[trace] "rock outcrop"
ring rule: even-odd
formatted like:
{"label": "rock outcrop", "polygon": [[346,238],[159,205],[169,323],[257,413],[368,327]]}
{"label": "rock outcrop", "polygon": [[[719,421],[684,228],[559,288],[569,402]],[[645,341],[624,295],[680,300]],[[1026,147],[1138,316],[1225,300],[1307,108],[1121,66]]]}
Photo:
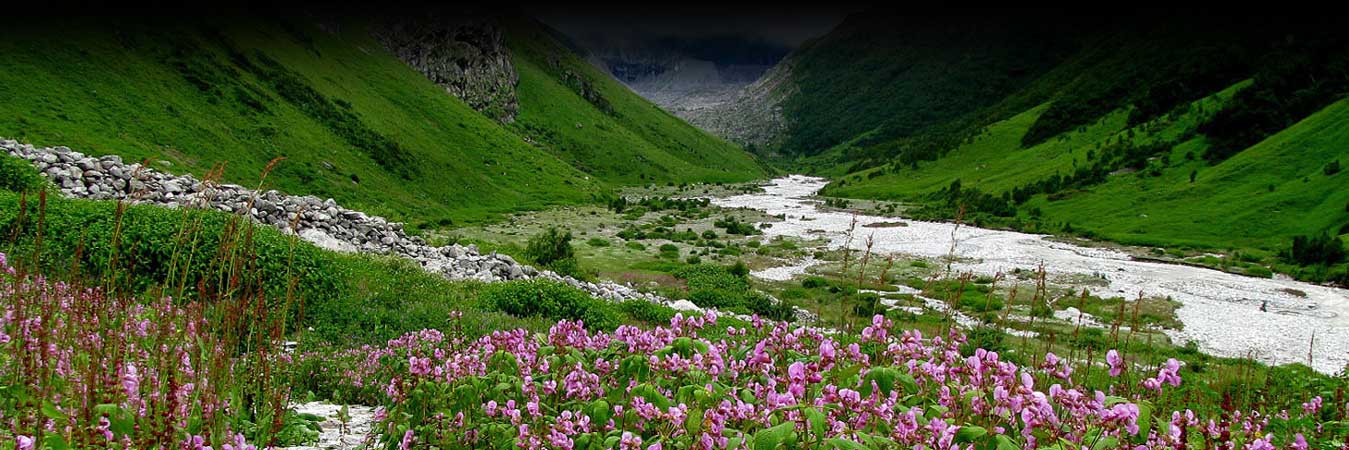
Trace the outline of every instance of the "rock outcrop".
{"label": "rock outcrop", "polygon": [[796,92],[796,86],[792,79],[793,57],[789,56],[767,72],[758,80],[742,89],[729,101],[689,111],[681,116],[697,127],[731,141],[747,146],[752,145],[760,148],[771,147],[779,143],[787,131],[789,124],[782,111],[782,103]]}
{"label": "rock outcrop", "polygon": [[433,16],[423,18],[389,21],[375,27],[371,33],[389,52],[453,95],[483,114],[504,123],[513,122],[518,110],[516,91],[519,77],[501,31],[491,20]]}

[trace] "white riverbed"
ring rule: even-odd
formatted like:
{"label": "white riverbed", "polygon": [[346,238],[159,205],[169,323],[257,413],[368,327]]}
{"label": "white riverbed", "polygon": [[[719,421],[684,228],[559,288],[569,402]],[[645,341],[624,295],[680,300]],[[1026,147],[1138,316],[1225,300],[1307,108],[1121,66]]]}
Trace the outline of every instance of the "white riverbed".
{"label": "white riverbed", "polygon": [[[1169,333],[1176,342],[1196,341],[1203,350],[1220,356],[1249,357],[1274,364],[1307,362],[1310,352],[1314,369],[1324,373],[1338,373],[1349,361],[1349,291],[1283,279],[1252,278],[1204,268],[1132,260],[1122,252],[1049,241],[1042,235],[960,226],[955,235],[957,255],[961,260],[953,268],[985,275],[1017,269],[1034,270],[1043,262],[1052,282],[1071,283],[1069,279],[1104,274],[1109,282],[1108,289],[1092,288],[1099,295],[1135,297],[1141,292],[1148,296],[1169,296],[1183,304],[1177,313],[1185,329]],[[820,210],[813,195],[827,183],[825,179],[795,175],[774,180],[764,188],[766,192],[711,199],[716,206],[752,208],[787,218],[763,231],[770,237],[779,235],[806,238],[828,237],[831,247],[842,247],[851,219],[858,222],[852,247],[861,248],[866,236],[874,234],[874,251],[930,258],[946,256],[951,249],[953,224],[911,221],[904,227],[866,228],[867,223],[894,221],[889,218]],[[803,261],[783,269],[763,272],[768,278],[780,279],[804,272],[811,261]],[[1307,293],[1305,298],[1286,292],[1287,288]],[[1260,311],[1260,305],[1267,300],[1269,313]]]}

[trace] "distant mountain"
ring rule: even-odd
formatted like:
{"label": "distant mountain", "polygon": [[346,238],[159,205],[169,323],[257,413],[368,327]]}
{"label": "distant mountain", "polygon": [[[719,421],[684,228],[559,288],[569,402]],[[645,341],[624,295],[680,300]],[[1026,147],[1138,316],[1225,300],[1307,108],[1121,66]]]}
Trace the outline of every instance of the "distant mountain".
{"label": "distant mountain", "polygon": [[286,157],[267,178],[268,184],[292,193],[332,197],[355,208],[420,225],[479,220],[497,213],[552,204],[590,201],[596,194],[621,184],[748,180],[764,174],[757,162],[743,151],[668,114],[589,65],[557,39],[559,34],[532,20],[514,16],[440,14],[412,19],[374,15],[331,17],[298,14],[293,18],[154,19],[26,21],[0,40],[0,135],[42,145],[64,145],[97,155],[117,154],[173,171],[203,174],[224,163],[223,180],[252,186],[272,158]]}
{"label": "distant mountain", "polygon": [[729,103],[704,111],[690,120],[729,139],[754,146],[793,167],[835,177],[827,195],[902,200],[918,205],[911,216],[952,219],[963,209],[966,220],[1037,231],[1082,233],[1147,245],[1254,248],[1282,252],[1295,235],[1349,233],[1349,184],[1343,173],[1327,168],[1349,159],[1340,130],[1349,128],[1349,119],[1342,114],[1349,89],[1349,22],[1342,18],[1222,17],[1183,11],[1143,11],[1133,15],[1090,17],[1038,13],[969,10],[911,13],[877,10],[854,15],[827,35],[806,43]]}
{"label": "distant mountain", "polygon": [[645,98],[682,118],[696,117],[700,111],[731,101],[738,91],[758,79],[791,50],[786,45],[748,36],[728,35],[697,37],[653,36],[634,38],[597,33],[578,37],[575,41],[588,52],[588,61],[604,70]]}

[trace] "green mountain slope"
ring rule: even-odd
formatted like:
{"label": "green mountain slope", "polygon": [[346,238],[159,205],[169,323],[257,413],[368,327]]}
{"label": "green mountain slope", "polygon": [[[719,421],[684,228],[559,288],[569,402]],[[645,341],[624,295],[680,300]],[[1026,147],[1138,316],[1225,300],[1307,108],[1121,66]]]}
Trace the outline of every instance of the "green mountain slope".
{"label": "green mountain slope", "polygon": [[[1080,234],[1129,243],[1199,249],[1238,250],[1264,265],[1313,262],[1285,254],[1296,236],[1344,235],[1349,229],[1349,183],[1327,165],[1347,162],[1345,99],[1349,91],[1349,34],[1342,18],[1206,17],[1183,11],[1095,18],[1023,15],[985,16],[974,10],[912,15],[876,10],[858,15],[794,53],[780,69],[791,70],[779,105],[787,128],[776,150],[790,168],[833,178],[824,195],[909,202],[908,216],[947,220],[962,214],[967,222],[1039,232]],[[1309,269],[1309,279],[1326,279],[1324,269]]]}
{"label": "green mountain slope", "polygon": [[645,100],[569,50],[543,25],[528,19],[514,19],[507,23],[507,42],[520,75],[518,91],[521,108],[516,124],[521,133],[542,144],[559,157],[606,181],[630,183],[702,180],[707,181],[744,181],[763,174],[757,162],[735,146],[694,127]]}
{"label": "green mountain slope", "polygon": [[513,28],[514,58],[522,65],[520,87],[521,119],[507,126],[475,110],[390,53],[372,36],[370,19],[226,20],[105,22],[88,19],[53,24],[32,22],[0,39],[0,135],[40,145],[65,145],[91,154],[116,154],[173,172],[204,175],[224,163],[223,181],[254,186],[272,158],[285,157],[266,178],[269,186],[289,192],[335,198],[348,206],[424,226],[481,220],[514,210],[588,201],[618,183],[745,180],[763,172],[745,152],[663,113],[608,79],[584,72],[618,115],[604,115],[539,64],[552,58],[575,64],[576,57],[526,24]]}
{"label": "green mountain slope", "polygon": [[[1201,161],[1190,161],[1168,167],[1153,176],[1116,176],[1099,185],[1051,202],[1046,196],[1029,203],[1051,217],[1093,230],[1111,239],[1173,245],[1177,240],[1207,247],[1248,247],[1282,249],[1288,245],[1288,236],[1315,234],[1349,224],[1349,173],[1325,174],[1324,167],[1332,161],[1349,161],[1349,100],[1342,100],[1212,167]],[[1201,151],[1210,144],[1201,137],[1177,146],[1170,159],[1182,161],[1184,152]],[[1197,172],[1194,182],[1188,182],[1191,171]]]}

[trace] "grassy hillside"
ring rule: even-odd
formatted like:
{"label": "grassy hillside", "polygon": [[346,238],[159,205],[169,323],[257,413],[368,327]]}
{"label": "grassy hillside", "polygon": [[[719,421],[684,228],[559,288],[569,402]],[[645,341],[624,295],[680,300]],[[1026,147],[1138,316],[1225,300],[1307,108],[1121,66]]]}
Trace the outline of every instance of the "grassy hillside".
{"label": "grassy hillside", "polygon": [[509,21],[507,37],[520,78],[517,94],[521,105],[515,126],[521,132],[566,161],[606,181],[627,184],[657,182],[713,181],[745,181],[764,174],[757,162],[737,147],[692,126],[647,101],[567,49],[543,24],[523,19]]}
{"label": "grassy hillside", "polygon": [[[1343,100],[1212,167],[1200,161],[1188,161],[1165,168],[1154,176],[1117,176],[1098,186],[1052,201],[1043,196],[1028,204],[1042,209],[1046,216],[1099,232],[1103,236],[1118,240],[1161,243],[1190,242],[1210,247],[1254,247],[1280,250],[1287,247],[1289,236],[1319,233],[1323,230],[1338,230],[1349,222],[1349,173],[1324,174],[1324,167],[1332,161],[1349,161],[1349,100]],[[1201,137],[1176,146],[1170,160],[1183,161],[1185,152],[1200,151],[1209,144]],[[1188,182],[1191,171],[1197,171],[1194,183]]]}
{"label": "grassy hillside", "polygon": [[[272,158],[286,157],[267,178],[268,185],[287,192],[332,197],[350,207],[427,227],[480,221],[504,212],[591,200],[596,194],[623,183],[749,180],[763,171],[745,152],[666,114],[580,61],[535,23],[513,23],[511,44],[520,73],[520,120],[505,126],[479,113],[382,49],[362,20],[335,21],[320,28],[314,20],[211,20],[176,22],[148,20],[114,24],[91,20],[53,25],[33,22],[0,41],[0,135],[39,145],[64,145],[92,154],[116,154],[172,172],[202,175],[225,163],[224,181],[253,186]],[[582,79],[595,102],[590,102],[568,83]]]}
{"label": "grassy hillside", "polygon": [[[1049,106],[1042,105],[995,124],[935,161],[924,162],[896,171],[871,169],[843,177],[825,191],[830,196],[900,200],[920,205],[911,213],[932,218],[949,218],[959,202],[968,206],[966,220],[1050,233],[1078,233],[1125,243],[1166,247],[1245,251],[1268,264],[1284,264],[1275,256],[1287,250],[1293,237],[1328,232],[1332,235],[1349,233],[1349,180],[1342,171],[1333,173],[1325,168],[1336,161],[1348,161],[1349,100],[1342,100],[1215,165],[1204,158],[1213,143],[1198,131],[1252,84],[1248,81],[1237,84],[1164,117],[1133,126],[1129,125],[1130,109],[1115,110],[1096,122],[1024,149],[1023,138]],[[1105,162],[1115,161],[1095,177],[1076,178]],[[1129,158],[1114,159],[1122,151],[1142,151]],[[984,208],[988,204],[1012,204],[1012,209]],[[951,197],[953,183],[960,184],[961,197]]]}
{"label": "grassy hillside", "polygon": [[340,34],[331,34],[307,24],[271,22],[105,24],[91,21],[70,23],[57,32],[40,24],[0,39],[0,134],[40,145],[65,145],[91,153],[170,162],[169,171],[203,174],[213,166],[227,163],[224,180],[254,186],[269,159],[286,157],[267,181],[281,190],[335,198],[356,208],[398,219],[427,222],[478,220],[498,211],[585,200],[598,185],[561,160],[537,150],[443,91],[379,48],[358,23],[344,25]]}
{"label": "grassy hillside", "polygon": [[1075,44],[1069,24],[1037,20],[1021,14],[956,17],[948,14],[900,14],[893,11],[878,10],[851,16],[828,35],[807,43],[794,53],[791,75],[796,89],[782,104],[783,113],[790,125],[781,148],[787,153],[811,155],[865,133],[864,140],[878,142],[909,135],[969,115],[1020,89],[1063,59]]}

